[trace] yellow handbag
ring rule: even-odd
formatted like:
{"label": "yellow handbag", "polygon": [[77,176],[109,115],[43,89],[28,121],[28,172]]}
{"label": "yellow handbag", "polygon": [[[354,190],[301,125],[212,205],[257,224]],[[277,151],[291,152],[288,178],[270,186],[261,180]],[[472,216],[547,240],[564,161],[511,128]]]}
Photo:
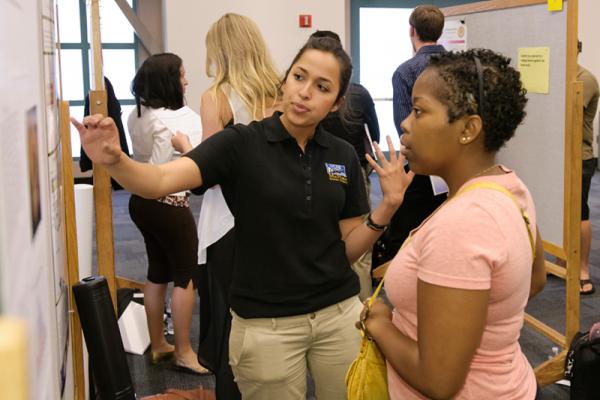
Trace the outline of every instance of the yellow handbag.
{"label": "yellow handbag", "polygon": [[[360,329],[362,338],[361,343],[361,347],[358,355],[351,365],[346,375],[345,380],[347,391],[347,398],[350,400],[388,400],[389,398],[387,379],[387,369],[385,360],[374,341],[367,335],[363,328]],[[383,285],[383,278],[375,291],[368,301],[367,306],[371,307],[378,295]]]}

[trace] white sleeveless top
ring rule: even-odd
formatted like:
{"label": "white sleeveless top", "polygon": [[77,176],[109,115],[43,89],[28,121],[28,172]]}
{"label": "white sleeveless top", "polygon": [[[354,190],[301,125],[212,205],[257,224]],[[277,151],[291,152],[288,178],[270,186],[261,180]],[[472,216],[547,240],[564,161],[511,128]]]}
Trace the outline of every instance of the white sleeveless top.
{"label": "white sleeveless top", "polygon": [[[205,264],[206,260],[207,248],[225,235],[230,230],[234,227],[234,218],[225,201],[220,186],[215,186],[205,192],[199,217],[198,226],[199,247],[198,248],[198,264]],[[251,112],[244,103],[239,95],[230,86],[225,84],[221,87],[228,100],[233,116],[234,123],[239,124],[248,124],[254,120]]]}

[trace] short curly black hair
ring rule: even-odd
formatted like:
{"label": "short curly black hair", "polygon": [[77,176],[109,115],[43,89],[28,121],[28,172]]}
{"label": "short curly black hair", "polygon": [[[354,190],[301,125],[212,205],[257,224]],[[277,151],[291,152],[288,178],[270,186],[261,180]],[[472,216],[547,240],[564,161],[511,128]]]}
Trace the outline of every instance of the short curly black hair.
{"label": "short curly black hair", "polygon": [[[526,114],[525,107],[527,102],[526,91],[522,86],[520,79],[520,73],[510,66],[510,59],[489,49],[472,49],[461,52],[448,52],[432,55],[428,66],[437,72],[446,84],[440,87],[438,95],[440,101],[448,107],[449,123],[464,116],[477,114],[481,116],[485,138],[484,143],[485,150],[489,152],[498,151],[514,134],[517,127],[523,120]],[[483,83],[483,99],[480,99],[479,78],[475,58],[479,59],[482,67]]]}

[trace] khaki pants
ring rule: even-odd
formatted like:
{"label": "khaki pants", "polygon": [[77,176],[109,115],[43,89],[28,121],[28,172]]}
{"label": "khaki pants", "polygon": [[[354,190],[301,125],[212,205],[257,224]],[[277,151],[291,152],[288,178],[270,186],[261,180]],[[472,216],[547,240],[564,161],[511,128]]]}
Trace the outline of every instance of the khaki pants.
{"label": "khaki pants", "polygon": [[243,399],[248,400],[258,399],[293,400],[306,399],[307,366],[315,382],[317,400],[346,400],[345,375],[351,363],[358,354],[360,345],[360,333],[354,326],[363,307],[357,297],[352,297],[341,302],[309,314],[290,317],[242,319],[232,311],[233,318],[231,327],[229,361]]}

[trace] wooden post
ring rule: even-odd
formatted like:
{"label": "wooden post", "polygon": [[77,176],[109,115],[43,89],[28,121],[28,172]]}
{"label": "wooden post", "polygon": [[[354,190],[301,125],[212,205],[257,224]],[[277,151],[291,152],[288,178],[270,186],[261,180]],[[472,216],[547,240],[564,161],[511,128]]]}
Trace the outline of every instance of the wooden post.
{"label": "wooden post", "polygon": [[582,82],[577,82],[578,0],[568,0],[567,22],[566,93],[565,161],[565,212],[564,245],[567,254],[566,297],[566,341],[568,346],[575,334],[580,330],[580,302],[579,281],[581,254],[580,250],[581,230],[581,220],[582,146],[583,106],[583,89]]}
{"label": "wooden post", "polygon": [[[94,195],[95,209],[96,241],[97,265],[99,275],[103,275],[107,281],[113,304],[116,311],[116,292],[112,214],[112,192],[109,175],[102,166],[94,165],[93,170]],[[99,0],[91,0],[90,8],[91,20],[91,35],[92,39],[91,44],[93,60],[94,90],[90,92],[90,114],[98,114],[107,115],[107,104],[102,65],[102,54],[100,28]]]}
{"label": "wooden post", "polygon": [[[538,384],[545,386],[563,378],[565,355],[572,339],[580,328],[580,303],[579,280],[581,256],[580,248],[581,200],[583,102],[583,83],[577,81],[578,0],[569,0],[567,11],[567,36],[565,120],[565,140],[564,209],[563,244],[565,251],[566,271],[564,276],[566,280],[565,301],[565,330],[563,352],[536,367],[535,371]],[[550,332],[541,330],[548,337]]]}
{"label": "wooden post", "polygon": [[[96,249],[98,274],[106,278],[113,303],[116,307],[116,288],[114,258],[113,225],[112,216],[112,190],[109,176],[105,169],[94,163],[93,172],[95,215],[96,237]],[[107,115],[106,95],[106,91],[91,91],[89,96],[90,102],[90,110],[92,114],[98,114]]]}
{"label": "wooden post", "polygon": [[116,278],[117,289],[125,288],[132,289],[136,289],[142,292],[143,292],[145,285],[145,284],[134,280],[118,276]]}
{"label": "wooden post", "polygon": [[102,45],[101,38],[100,17],[99,4],[100,0],[90,0],[90,14],[91,36],[91,47],[93,66],[94,90],[104,90],[103,68],[102,59]]}
{"label": "wooden post", "polygon": [[72,168],[69,110],[69,102],[60,100],[59,104],[60,126],[60,133],[62,148],[62,169],[64,200],[65,240],[66,245],[68,290],[70,323],[71,329],[73,364],[75,391],[75,399],[84,400],[86,391],[84,375],[82,330],[78,313],[75,310],[75,303],[72,290],[73,285],[79,281],[77,236],[75,210],[74,191],[74,180]]}
{"label": "wooden post", "polygon": [[545,386],[553,383],[563,378],[564,374],[564,364],[566,356],[567,350],[563,350],[563,351],[553,358],[537,366],[534,370],[538,384],[541,386]]}
{"label": "wooden post", "polygon": [[567,131],[565,138],[565,145],[573,151],[569,164],[565,163],[566,170],[565,181],[570,180],[570,186],[567,194],[569,198],[565,208],[569,223],[566,227],[567,231],[565,237],[567,253],[566,286],[566,331],[567,347],[573,337],[580,330],[580,287],[579,282],[581,257],[580,246],[581,204],[582,148],[583,95],[583,87],[582,82],[571,82],[571,102],[572,106],[567,119],[571,121],[571,127]]}

